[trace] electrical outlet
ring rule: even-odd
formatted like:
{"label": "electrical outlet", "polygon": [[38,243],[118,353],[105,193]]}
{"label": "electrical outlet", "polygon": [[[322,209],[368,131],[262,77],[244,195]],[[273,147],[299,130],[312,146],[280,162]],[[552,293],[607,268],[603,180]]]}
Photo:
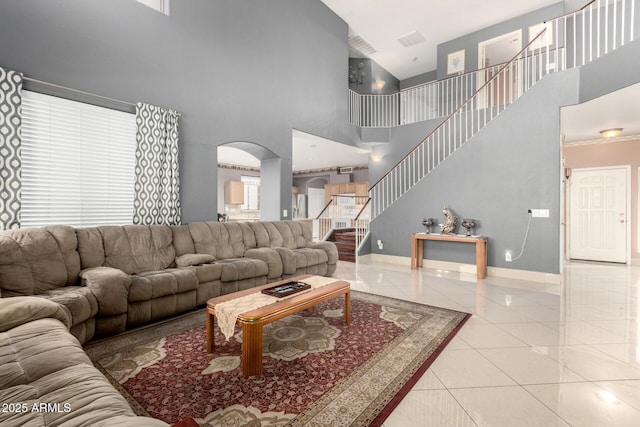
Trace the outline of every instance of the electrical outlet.
{"label": "electrical outlet", "polygon": [[283,217],[287,217],[288,211],[287,209],[283,209]]}
{"label": "electrical outlet", "polygon": [[505,261],[507,262],[511,262],[512,260],[512,255],[510,251],[507,251],[505,254]]}
{"label": "electrical outlet", "polygon": [[383,248],[383,244],[382,240],[378,240],[377,243],[379,249],[382,250]]}

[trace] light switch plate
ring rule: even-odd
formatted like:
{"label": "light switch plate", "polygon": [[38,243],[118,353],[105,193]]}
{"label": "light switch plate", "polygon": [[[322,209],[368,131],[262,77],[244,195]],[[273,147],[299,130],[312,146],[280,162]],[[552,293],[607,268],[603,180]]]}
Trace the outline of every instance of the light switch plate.
{"label": "light switch plate", "polygon": [[549,209],[531,209],[532,217],[545,218],[549,218]]}

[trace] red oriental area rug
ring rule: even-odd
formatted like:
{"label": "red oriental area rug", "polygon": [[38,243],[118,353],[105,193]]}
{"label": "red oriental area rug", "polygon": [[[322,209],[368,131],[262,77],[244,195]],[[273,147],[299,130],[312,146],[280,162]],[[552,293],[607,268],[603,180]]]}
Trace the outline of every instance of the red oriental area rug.
{"label": "red oriental area rug", "polygon": [[264,330],[263,375],[246,378],[241,373],[240,363],[242,332],[237,326],[235,334],[227,343],[216,327],[216,351],[210,354],[205,351],[205,310],[89,344],[85,349],[95,363],[130,402],[138,413],[174,423],[190,416],[201,426],[297,426],[306,425],[357,426],[380,425],[429,366],[470,315],[455,311],[352,291],[352,323],[348,327],[343,324],[343,299],[332,300],[300,313],[267,325]]}

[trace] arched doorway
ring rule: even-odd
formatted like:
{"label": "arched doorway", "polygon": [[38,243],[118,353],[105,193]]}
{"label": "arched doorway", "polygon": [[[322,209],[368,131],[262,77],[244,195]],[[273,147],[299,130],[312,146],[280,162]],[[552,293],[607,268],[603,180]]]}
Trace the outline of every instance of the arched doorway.
{"label": "arched doorway", "polygon": [[[279,215],[280,209],[279,201],[280,189],[280,160],[277,154],[259,144],[245,141],[234,141],[218,145],[218,162],[217,166],[218,174],[218,212],[225,220],[234,221],[255,221],[263,219],[281,219]],[[270,179],[264,179],[265,173]]]}

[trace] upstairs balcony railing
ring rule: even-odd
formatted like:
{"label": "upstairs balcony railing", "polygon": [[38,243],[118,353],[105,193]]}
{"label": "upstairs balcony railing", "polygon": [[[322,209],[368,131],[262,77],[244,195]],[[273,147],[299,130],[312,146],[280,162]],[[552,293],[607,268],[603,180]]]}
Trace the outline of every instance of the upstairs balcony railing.
{"label": "upstairs balcony railing", "polygon": [[370,188],[371,205],[371,219],[373,220],[482,129],[512,103],[547,74],[586,64],[635,39],[634,28],[638,21],[635,0],[594,0],[581,10],[546,22],[545,28],[516,55],[493,75],[488,75],[485,83],[480,87],[412,150]]}
{"label": "upstairs balcony railing", "polygon": [[[527,54],[532,57],[531,61],[538,61],[537,65],[549,68],[548,72],[560,71],[586,64],[633,40],[638,19],[635,0],[594,0],[578,11],[545,22],[546,26],[542,36],[534,43],[530,43]],[[397,93],[385,95],[365,95],[349,90],[349,119],[352,124],[362,127],[391,127],[447,117],[453,113],[507,64],[503,63],[402,90]],[[511,90],[522,91],[516,86],[522,84],[521,80],[530,77],[525,74],[514,78],[510,88],[505,88],[506,93]],[[482,109],[486,103],[480,102],[476,105]]]}
{"label": "upstairs balcony railing", "polygon": [[486,76],[496,74],[504,64],[493,66],[405,89],[393,94],[379,95],[361,94],[349,89],[349,119],[352,124],[362,127],[392,127],[445,117],[452,113],[463,102],[470,98],[475,92],[479,82],[485,80]]}

